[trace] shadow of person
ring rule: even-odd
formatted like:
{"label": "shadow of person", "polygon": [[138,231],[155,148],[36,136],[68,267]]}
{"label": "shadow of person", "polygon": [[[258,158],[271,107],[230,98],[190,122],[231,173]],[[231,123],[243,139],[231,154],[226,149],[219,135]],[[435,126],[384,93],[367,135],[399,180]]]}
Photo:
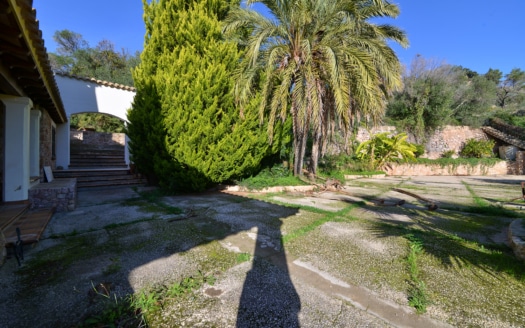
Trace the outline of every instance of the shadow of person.
{"label": "shadow of person", "polygon": [[280,228],[282,221],[280,223],[278,233],[271,238],[258,231],[252,266],[246,276],[241,294],[237,317],[236,327],[299,327],[298,314],[301,308],[300,299],[291,280],[284,250]]}

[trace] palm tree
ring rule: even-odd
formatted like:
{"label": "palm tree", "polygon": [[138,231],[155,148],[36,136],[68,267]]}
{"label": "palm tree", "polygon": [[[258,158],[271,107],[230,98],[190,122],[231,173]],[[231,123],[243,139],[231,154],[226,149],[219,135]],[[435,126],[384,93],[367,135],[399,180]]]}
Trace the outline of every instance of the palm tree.
{"label": "palm tree", "polygon": [[[387,44],[387,40],[392,40],[406,47],[407,41],[404,32],[390,25],[373,24],[370,19],[380,17],[396,17],[399,13],[398,7],[385,0],[246,0],[247,7],[232,9],[225,21],[224,33],[231,39],[236,39],[245,49],[245,54],[236,73],[236,100],[242,105],[248,102],[255,91],[260,91],[263,99],[260,105],[260,118],[268,117],[268,134],[271,142],[275,122],[279,119],[284,120],[291,114],[294,146],[294,174],[301,176],[308,135],[313,139],[311,169],[315,173],[319,156],[323,154],[328,139],[336,128],[346,133],[362,119],[376,123],[383,117],[386,97],[394,90],[401,87],[400,64],[394,52]],[[253,3],[261,3],[269,9],[271,16],[267,17],[249,8]]]}

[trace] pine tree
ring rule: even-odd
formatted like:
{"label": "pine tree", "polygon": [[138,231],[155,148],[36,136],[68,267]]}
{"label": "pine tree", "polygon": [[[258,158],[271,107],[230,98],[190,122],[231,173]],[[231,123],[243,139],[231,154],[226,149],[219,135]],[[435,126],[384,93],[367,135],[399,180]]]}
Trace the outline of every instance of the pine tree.
{"label": "pine tree", "polygon": [[265,128],[258,125],[257,112],[258,97],[254,97],[244,111],[245,119],[241,119],[239,109],[235,107],[232,90],[234,83],[232,76],[240,57],[237,45],[222,39],[220,21],[227,13],[230,3],[218,0],[154,0],[149,3],[144,0],[146,35],[144,51],[141,56],[141,64],[133,71],[137,95],[128,117],[130,122],[128,133],[131,140],[132,158],[140,170],[150,177],[157,176],[160,186],[171,191],[182,190],[202,190],[212,184],[239,178],[257,170],[263,158],[278,149],[279,144],[269,145]]}

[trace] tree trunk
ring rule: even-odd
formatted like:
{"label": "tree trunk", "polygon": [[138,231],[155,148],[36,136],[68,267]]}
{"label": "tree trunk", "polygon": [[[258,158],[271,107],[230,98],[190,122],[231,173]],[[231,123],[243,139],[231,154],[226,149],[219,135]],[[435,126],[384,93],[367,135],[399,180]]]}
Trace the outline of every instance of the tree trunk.
{"label": "tree trunk", "polygon": [[320,156],[320,152],[322,139],[320,135],[316,135],[312,145],[312,150],[310,168],[310,172],[315,175],[316,175],[318,165],[318,161]]}

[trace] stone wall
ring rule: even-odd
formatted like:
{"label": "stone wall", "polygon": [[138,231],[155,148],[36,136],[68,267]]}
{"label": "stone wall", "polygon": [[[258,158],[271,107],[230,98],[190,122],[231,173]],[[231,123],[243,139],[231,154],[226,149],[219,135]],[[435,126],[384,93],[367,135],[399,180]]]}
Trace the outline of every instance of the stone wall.
{"label": "stone wall", "polygon": [[126,135],[123,133],[106,133],[91,131],[70,131],[70,139],[72,145],[80,145],[87,146],[95,148],[104,148],[110,146],[125,146],[125,141]]}
{"label": "stone wall", "polygon": [[60,179],[55,179],[49,183],[41,183],[30,188],[28,194],[29,201],[31,204],[31,209],[50,208],[55,207],[57,212],[72,211],[76,208],[77,200],[77,183],[76,178],[62,178]]}
{"label": "stone wall", "polygon": [[424,157],[432,159],[440,158],[445,151],[453,150],[457,154],[463,147],[468,139],[485,140],[489,139],[487,135],[479,128],[472,128],[464,126],[446,126],[441,129],[436,131],[433,135],[429,137],[427,142],[425,145],[426,152]]}
{"label": "stone wall", "polygon": [[509,169],[506,161],[502,161],[491,167],[482,165],[471,166],[467,165],[442,166],[437,164],[428,165],[430,164],[417,164],[403,163],[404,164],[389,163],[385,168],[381,169],[391,176],[443,176],[454,175],[458,176],[469,175],[507,175]]}
{"label": "stone wall", "polygon": [[56,165],[56,160],[53,151],[52,147],[53,141],[53,133],[54,123],[48,112],[46,110],[42,110],[42,114],[40,120],[40,165],[41,177],[43,177],[43,172],[42,170],[44,166],[49,166],[54,169]]}
{"label": "stone wall", "polygon": [[[453,150],[456,154],[461,150],[468,139],[487,140],[490,138],[479,128],[472,128],[464,126],[446,126],[441,129],[437,130],[433,135],[429,136],[425,145],[426,153],[421,157],[433,159],[440,158],[445,151]],[[392,135],[399,133],[394,126],[380,126],[371,129],[359,128],[355,138],[356,141],[361,142],[369,140],[372,135],[380,133],[387,132]],[[327,154],[337,154],[346,152],[346,147],[350,146],[349,142],[345,145],[343,140],[330,144]],[[408,141],[415,143],[415,137],[409,134],[408,137]]]}

